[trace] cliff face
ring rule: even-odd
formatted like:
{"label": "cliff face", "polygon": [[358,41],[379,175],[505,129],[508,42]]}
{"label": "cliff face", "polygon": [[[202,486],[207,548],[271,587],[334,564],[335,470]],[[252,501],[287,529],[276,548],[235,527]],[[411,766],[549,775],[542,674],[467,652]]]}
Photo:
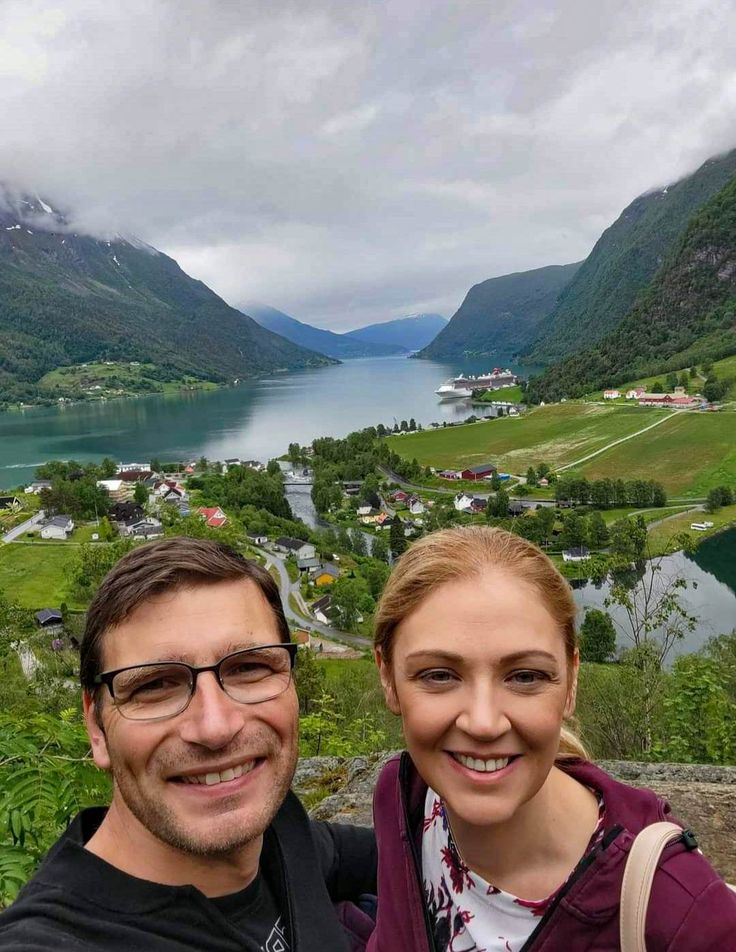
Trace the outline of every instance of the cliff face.
{"label": "cliff face", "polygon": [[[621,781],[637,786],[648,787],[669,801],[678,820],[696,833],[700,848],[727,881],[736,883],[736,767],[681,764],[652,764],[628,762],[600,762],[600,766]],[[390,754],[378,754],[370,758],[355,758],[348,760],[331,757],[300,760],[293,788],[311,809],[310,814],[315,819],[359,825],[372,826],[372,795],[379,770]]]}

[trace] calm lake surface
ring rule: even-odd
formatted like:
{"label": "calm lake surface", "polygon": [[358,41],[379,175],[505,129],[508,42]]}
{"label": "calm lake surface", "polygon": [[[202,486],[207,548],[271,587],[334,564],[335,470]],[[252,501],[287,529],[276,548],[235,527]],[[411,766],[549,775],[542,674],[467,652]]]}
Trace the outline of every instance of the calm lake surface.
{"label": "calm lake surface", "polygon": [[[699,650],[711,636],[730,633],[736,628],[736,527],[709,538],[691,555],[679,552],[663,560],[660,574],[665,577],[684,576],[688,581],[688,587],[681,591],[681,600],[688,613],[698,619],[697,629],[672,648],[671,660],[681,654]],[[608,592],[607,586],[597,586],[589,581],[575,588],[575,597],[580,608],[605,608],[604,602]],[[608,608],[614,619],[625,625],[624,612]],[[630,646],[632,642],[622,635],[618,642],[620,646]]]}
{"label": "calm lake surface", "polygon": [[[0,487],[13,487],[31,480],[36,466],[50,458],[96,460],[106,456],[122,461],[185,460],[205,456],[211,459],[238,457],[265,460],[285,453],[290,442],[308,443],[317,436],[343,436],[353,430],[382,422],[387,425],[413,418],[419,423],[460,421],[472,413],[491,415],[490,408],[473,408],[467,400],[440,403],[434,392],[445,379],[461,372],[478,373],[492,368],[493,361],[450,363],[389,357],[351,360],[336,366],[272,376],[220,391],[182,393],[0,413]],[[498,358],[498,362],[520,373],[530,371]]]}

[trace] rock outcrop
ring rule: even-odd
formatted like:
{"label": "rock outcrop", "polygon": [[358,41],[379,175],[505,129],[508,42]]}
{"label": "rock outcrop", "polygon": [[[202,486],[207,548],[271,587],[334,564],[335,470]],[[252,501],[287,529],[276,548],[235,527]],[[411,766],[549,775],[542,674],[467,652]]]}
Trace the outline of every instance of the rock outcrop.
{"label": "rock outcrop", "polygon": [[[601,762],[600,766],[621,781],[637,786],[648,787],[669,801],[677,818],[696,833],[701,848],[719,872],[730,882],[736,882],[736,767],[720,767],[708,765],[635,763],[631,762]],[[378,772],[390,754],[382,753],[366,757],[344,759],[333,757],[300,760],[294,786],[315,819],[372,826],[372,794]]]}

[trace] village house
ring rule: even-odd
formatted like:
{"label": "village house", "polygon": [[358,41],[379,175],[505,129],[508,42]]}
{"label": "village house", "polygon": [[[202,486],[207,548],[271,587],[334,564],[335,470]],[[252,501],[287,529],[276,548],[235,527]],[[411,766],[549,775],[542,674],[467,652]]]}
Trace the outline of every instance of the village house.
{"label": "village house", "polygon": [[[241,462],[241,465],[247,468],[257,471],[262,471],[266,468],[263,463],[257,460],[245,460]],[[230,461],[226,461],[226,463],[230,463]]]}
{"label": "village house", "polygon": [[485,498],[477,497],[473,497],[471,501],[470,511],[475,514],[481,513],[486,511],[488,503]]}
{"label": "village house", "polygon": [[409,498],[409,494],[402,490],[396,490],[389,495],[390,501],[395,504],[406,504]]}
{"label": "village house", "polygon": [[330,624],[331,620],[328,613],[329,613],[331,606],[331,597],[329,594],[324,596],[312,603],[311,608],[313,614],[316,619],[324,624]]}
{"label": "village house", "polygon": [[316,557],[297,559],[297,567],[300,572],[310,572],[319,569],[321,565],[320,559]]}
{"label": "village house", "polygon": [[309,558],[313,558],[316,554],[316,550],[313,544],[301,540],[288,537],[280,537],[273,542],[276,549],[289,555],[293,555],[296,559]]}
{"label": "village house", "polygon": [[463,492],[459,492],[454,498],[454,507],[456,510],[461,512],[470,510],[473,502],[473,497]]}
{"label": "village house", "polygon": [[620,399],[621,395],[620,391],[616,389],[609,389],[603,391],[603,399],[605,400]]}
{"label": "village house", "polygon": [[441,478],[451,480],[458,480],[462,478],[461,472],[457,471],[451,470],[445,469],[447,470],[441,470],[437,475]]}
{"label": "village house", "polygon": [[627,391],[626,396],[626,400],[639,399],[646,393],[645,388],[641,387],[637,387]]}
{"label": "village house", "polygon": [[132,469],[117,472],[114,478],[128,484],[133,484],[140,483],[144,484],[148,483],[152,485],[155,481],[155,475],[149,468],[136,470]]}
{"label": "village house", "polygon": [[122,535],[127,538],[131,538],[135,540],[152,540],[158,538],[163,537],[164,533],[162,524],[158,519],[151,517],[146,517],[139,520],[128,523],[119,527]]}
{"label": "village house", "polygon": [[426,511],[426,507],[418,496],[412,496],[407,504],[409,511],[412,515],[423,515]]}
{"label": "village house", "polygon": [[25,487],[25,492],[31,494],[39,494],[44,489],[52,489],[52,484],[51,480],[34,480],[29,486]]}
{"label": "village house", "polygon": [[37,612],[34,616],[38,625],[43,629],[52,631],[57,630],[63,626],[63,617],[60,609],[52,608],[45,608]]}
{"label": "village house", "polygon": [[138,521],[144,517],[144,511],[142,506],[132,501],[114,503],[108,513],[108,517],[113,521],[117,523],[130,523]]}
{"label": "village house", "polygon": [[[361,507],[364,511],[362,515],[359,515],[359,521],[364,524],[368,525],[383,522],[386,514],[375,508],[371,507]],[[360,513],[360,509],[357,511]]]}
{"label": "village house", "polygon": [[46,539],[54,539],[66,541],[74,530],[75,524],[70,515],[63,514],[54,516],[47,520],[41,523],[41,538]]}
{"label": "village house", "polygon": [[480,480],[497,474],[497,468],[491,463],[482,464],[462,470],[460,474],[460,478],[471,481]]}
{"label": "village house", "polygon": [[590,558],[590,550],[585,546],[580,546],[578,547],[574,547],[563,551],[563,561],[568,562],[580,562]]}
{"label": "village house", "polygon": [[340,570],[335,566],[327,563],[322,565],[312,573],[312,580],[316,586],[331,585],[334,581],[340,577]]}
{"label": "village house", "polygon": [[118,464],[118,473],[120,474],[130,472],[150,471],[150,465],[145,463],[121,463]]}
{"label": "village house", "polygon": [[296,628],[291,631],[291,640],[300,647],[309,648],[311,644],[311,636],[309,631],[304,628]]}
{"label": "village house", "polygon": [[[674,394],[650,393],[644,393],[638,401],[638,405],[644,407],[658,407],[676,409],[687,409],[699,406],[703,401],[702,397],[692,396],[685,395],[681,387],[676,389]],[[680,393],[676,392],[679,388]]]}
{"label": "village house", "polygon": [[197,510],[204,520],[209,528],[220,528],[227,523],[227,516],[219,506],[214,507],[201,507]]}
{"label": "village house", "polygon": [[133,493],[133,485],[125,482],[121,479],[103,479],[96,482],[97,487],[104,489],[114,502],[120,502],[131,497]]}
{"label": "village house", "polygon": [[248,533],[247,536],[252,544],[260,546],[265,545],[268,541],[267,535],[256,533]]}

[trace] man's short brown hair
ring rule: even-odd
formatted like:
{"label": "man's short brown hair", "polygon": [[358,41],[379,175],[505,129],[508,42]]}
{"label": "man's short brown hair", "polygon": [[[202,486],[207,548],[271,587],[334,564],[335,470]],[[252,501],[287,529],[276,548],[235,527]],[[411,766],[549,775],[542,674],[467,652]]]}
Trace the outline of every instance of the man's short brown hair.
{"label": "man's short brown hair", "polygon": [[94,679],[101,671],[103,638],[106,632],[120,624],[141,605],[160,594],[195,585],[205,585],[241,579],[251,581],[257,585],[272,609],[281,641],[290,642],[290,633],[277,584],[269,573],[256,562],[248,560],[228,546],[214,541],[184,537],[174,537],[141,545],[128,553],[105,576],[90,605],[80,650],[80,679],[83,689],[92,692],[95,688]]}

